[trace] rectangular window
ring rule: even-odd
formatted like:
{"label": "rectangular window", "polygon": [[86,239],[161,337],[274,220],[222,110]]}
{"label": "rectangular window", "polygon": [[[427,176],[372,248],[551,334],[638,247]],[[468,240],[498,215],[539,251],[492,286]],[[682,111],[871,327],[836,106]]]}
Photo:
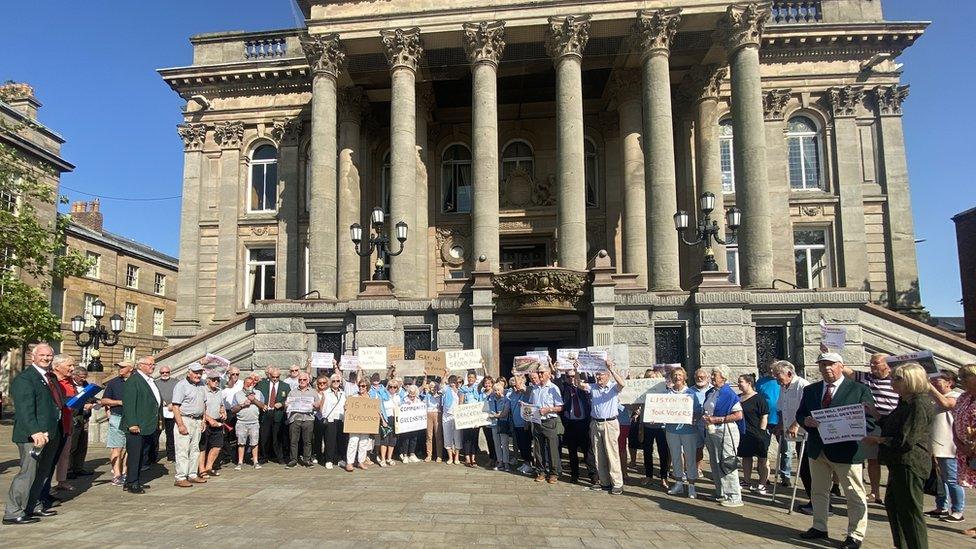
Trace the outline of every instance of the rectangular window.
{"label": "rectangular window", "polygon": [[830,287],[829,253],[827,233],[826,229],[804,229],[794,231],[794,251],[797,287],[807,289]]}
{"label": "rectangular window", "polygon": [[247,304],[253,303],[259,300],[275,299],[275,282],[276,276],[275,247],[268,248],[254,248],[248,249],[247,276],[248,299]]}
{"label": "rectangular window", "polygon": [[731,244],[726,247],[726,252],[727,268],[730,273],[729,278],[729,282],[738,285],[739,283],[739,254],[737,245]]}
{"label": "rectangular window", "polygon": [[91,294],[84,294],[84,314],[86,326],[94,326],[95,322],[94,316],[92,314],[92,308],[94,303],[98,298],[98,296]]}
{"label": "rectangular window", "polygon": [[132,333],[137,332],[137,305],[133,303],[126,303],[125,308],[125,331]]}
{"label": "rectangular window", "polygon": [[251,178],[250,211],[255,212],[276,211],[277,189],[277,164],[273,161],[255,161],[251,167]]}
{"label": "rectangular window", "polygon": [[85,276],[96,279],[100,278],[100,262],[101,256],[97,253],[89,251],[86,251],[86,258],[91,264]]}
{"label": "rectangular window", "polygon": [[151,350],[151,354],[154,356],[159,354],[162,350],[161,348],[152,348]]}
{"label": "rectangular window", "polygon": [[135,347],[131,346],[123,346],[123,359],[134,362],[135,358]]}
{"label": "rectangular window", "polygon": [[686,341],[685,330],[683,326],[660,326],[654,328],[654,339],[656,363],[661,364],[671,364],[675,363],[686,364]]}
{"label": "rectangular window", "polygon": [[720,151],[720,156],[721,176],[723,191],[727,193],[731,193],[735,191],[734,184],[733,141],[731,137],[723,137],[719,139]]}
{"label": "rectangular window", "polygon": [[126,274],[125,283],[127,287],[137,289],[138,287],[138,279],[139,269],[137,266],[129,264],[126,268]]}
{"label": "rectangular window", "polygon": [[421,327],[423,328],[404,329],[404,355],[406,359],[411,360],[415,358],[416,351],[421,350],[432,350],[432,336],[430,327]]}
{"label": "rectangular window", "polygon": [[153,336],[164,336],[164,309],[154,308],[153,313]]}
{"label": "rectangular window", "polygon": [[333,353],[337,360],[343,354],[344,340],[343,333],[339,332],[316,332],[316,348],[317,352],[328,352]]}
{"label": "rectangular window", "polygon": [[154,279],[154,292],[158,295],[164,295],[166,287],[166,276],[161,273],[156,273]]}

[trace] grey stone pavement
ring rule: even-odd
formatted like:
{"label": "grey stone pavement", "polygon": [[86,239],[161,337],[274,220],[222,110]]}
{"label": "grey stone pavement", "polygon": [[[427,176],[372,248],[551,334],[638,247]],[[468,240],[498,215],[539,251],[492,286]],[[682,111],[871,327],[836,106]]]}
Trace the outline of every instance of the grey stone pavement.
{"label": "grey stone pavement", "polygon": [[[358,547],[415,544],[429,546],[492,545],[514,547],[664,547],[671,549],[691,547],[838,547],[846,524],[842,503],[838,515],[830,519],[832,543],[808,543],[794,536],[811,525],[811,518],[797,513],[788,516],[784,500],[772,506],[767,498],[747,496],[744,508],[725,509],[703,497],[697,500],[669,496],[658,487],[639,486],[636,470],[622,497],[584,491],[582,486],[563,482],[551,485],[513,474],[434,463],[401,464],[352,473],[320,467],[288,469],[272,463],[257,471],[249,467],[239,472],[227,469],[204,485],[186,489],[174,488],[170,464],[153,466],[148,473],[151,487],[145,495],[130,495],[109,484],[106,448],[97,445],[89,451],[89,468],[95,467],[96,476],[72,482],[79,488],[57,509],[59,514],[32,525],[0,527],[0,547],[35,547],[57,545],[76,547],[198,547],[207,544],[223,547]],[[9,420],[0,427],[0,489],[4,495],[17,468]],[[929,521],[931,548],[976,546],[958,533],[964,526]],[[888,548],[892,544],[883,508],[872,505],[865,547]],[[711,494],[711,484],[704,482],[699,495]]]}

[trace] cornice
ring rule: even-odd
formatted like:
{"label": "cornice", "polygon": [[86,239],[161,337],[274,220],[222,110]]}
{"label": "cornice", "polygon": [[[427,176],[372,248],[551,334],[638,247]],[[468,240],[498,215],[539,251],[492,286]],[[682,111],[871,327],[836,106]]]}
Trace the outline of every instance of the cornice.
{"label": "cornice", "polygon": [[302,91],[309,91],[312,71],[304,56],[283,59],[239,62],[199,66],[180,67],[161,69],[157,71],[168,85],[176,92],[186,98],[201,92],[218,91],[222,93],[240,93],[254,95],[273,90]]}
{"label": "cornice", "polygon": [[834,58],[854,58],[869,57],[877,53],[890,53],[897,56],[905,49],[911,46],[924,32],[929,24],[924,22],[906,22],[900,23],[828,24],[804,25],[771,25],[767,27],[761,41],[760,56],[763,61],[827,60]]}

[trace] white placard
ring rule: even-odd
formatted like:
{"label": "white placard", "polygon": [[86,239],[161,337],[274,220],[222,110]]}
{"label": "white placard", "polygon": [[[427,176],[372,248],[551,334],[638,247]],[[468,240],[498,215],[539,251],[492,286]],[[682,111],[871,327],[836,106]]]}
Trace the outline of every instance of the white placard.
{"label": "white placard", "polygon": [[618,402],[623,405],[634,404],[643,404],[646,394],[663,394],[667,392],[667,387],[666,382],[659,378],[643,378],[639,379],[629,379],[625,381],[624,389],[622,389],[618,396]]}
{"label": "white placard", "polygon": [[289,413],[293,412],[302,413],[312,413],[315,397],[313,396],[302,396],[294,395],[296,396],[289,395],[286,400],[286,406]]}
{"label": "white placard", "polygon": [[487,402],[471,402],[473,403],[459,404],[455,405],[453,409],[455,424],[456,429],[467,429],[477,427],[485,426],[490,424],[489,414]]}
{"label": "white placard", "polygon": [[541,424],[542,419],[541,416],[541,408],[537,406],[534,406],[525,402],[520,402],[520,413],[523,420],[530,423]]}
{"label": "white placard", "polygon": [[426,403],[419,400],[415,403],[402,403],[396,412],[395,429],[397,434],[420,431],[426,429],[427,425],[427,416]]}
{"label": "white placard", "polygon": [[939,374],[934,358],[934,353],[930,350],[921,350],[921,351],[895,356],[887,357],[886,362],[892,369],[901,364],[909,362],[916,362],[920,364],[930,376]]}
{"label": "white placard", "polygon": [[329,369],[333,368],[334,357],[333,353],[317,352],[311,352],[311,366],[313,370]]}
{"label": "white placard", "polygon": [[820,323],[821,333],[821,341],[822,345],[830,350],[839,352],[844,350],[846,338],[846,328],[835,326],[828,326],[823,319]]}
{"label": "white placard", "polygon": [[578,371],[584,373],[594,373],[607,371],[607,365],[606,361],[608,357],[607,351],[588,350],[579,352],[577,356]]}
{"label": "white placard", "polygon": [[585,351],[585,349],[577,348],[565,348],[563,349],[557,349],[556,357],[557,369],[564,370],[570,370],[574,368],[579,351]]}
{"label": "white placard", "polygon": [[609,359],[613,361],[618,372],[625,376],[630,367],[629,360],[629,345],[625,344],[615,344],[607,346],[590,346],[585,350],[594,351],[606,351]]}
{"label": "white placard", "polygon": [[811,410],[811,415],[819,424],[817,429],[824,444],[829,444],[862,440],[866,434],[866,422],[864,406],[859,404],[831,407],[818,410]]}
{"label": "white placard", "polygon": [[542,367],[538,357],[534,356],[525,355],[523,356],[514,356],[512,374],[526,374],[530,372],[538,372]]}
{"label": "white placard", "polygon": [[364,370],[387,370],[388,366],[387,357],[387,347],[362,347],[357,350],[357,355],[359,359],[359,366]]}
{"label": "white placard", "polygon": [[218,365],[224,368],[228,368],[231,364],[230,360],[218,355],[207,353],[204,358],[201,362],[201,364],[215,366],[213,365]]}
{"label": "white placard", "polygon": [[341,355],[339,363],[339,367],[341,371],[357,371],[359,366],[359,360],[357,356],[349,355]]}
{"label": "white placard", "polygon": [[480,349],[472,349],[468,350],[453,350],[445,351],[445,357],[446,367],[449,372],[464,370],[476,370],[482,368],[481,358],[481,353]]}
{"label": "white placard", "polygon": [[540,365],[544,368],[548,368],[550,361],[550,357],[547,350],[534,350],[526,352],[526,356],[530,356],[535,357],[539,360]]}
{"label": "white placard", "polygon": [[396,360],[393,362],[397,376],[401,378],[408,377],[421,377],[425,375],[426,362],[423,360],[405,360]]}
{"label": "white placard", "polygon": [[693,423],[693,396],[686,394],[670,394],[645,394],[643,423],[688,424]]}

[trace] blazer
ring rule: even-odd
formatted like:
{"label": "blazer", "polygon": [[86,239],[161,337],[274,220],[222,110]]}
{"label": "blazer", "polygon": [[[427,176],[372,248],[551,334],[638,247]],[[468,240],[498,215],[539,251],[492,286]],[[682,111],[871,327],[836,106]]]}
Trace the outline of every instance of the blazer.
{"label": "blazer", "polygon": [[[822,453],[830,462],[847,464],[862,463],[866,458],[864,451],[861,441],[824,444],[816,428],[809,428],[804,425],[804,419],[811,416],[811,411],[822,409],[822,397],[824,389],[824,381],[818,381],[805,387],[796,416],[796,421],[808,432],[808,439],[806,443],[806,453],[810,459],[817,459]],[[837,407],[858,404],[874,404],[873,396],[867,386],[849,379],[844,379],[832,398],[830,407]],[[867,415],[867,433],[874,429],[874,419]]]}
{"label": "blazer", "polygon": [[12,437],[12,443],[28,443],[32,441],[31,434],[47,431],[52,440],[56,437],[59,425],[59,410],[46,384],[37,370],[33,365],[29,365],[12,380],[9,391],[16,407]]}
{"label": "blazer", "polygon": [[161,410],[161,403],[157,403],[156,399],[152,390],[141,374],[135,372],[124,382],[122,413],[120,428],[126,433],[131,426],[139,426],[140,434],[144,436],[152,435],[157,429]]}
{"label": "blazer", "polygon": [[[274,399],[275,403],[281,402],[283,406],[292,387],[279,378],[278,385],[278,389]],[[268,409],[260,414],[261,418],[269,418],[276,422],[285,420],[285,408],[274,410],[269,407]],[[265,397],[264,402],[268,405],[271,401],[270,390],[271,382],[266,378],[261,380],[256,384],[255,388],[261,392]]]}
{"label": "blazer", "polygon": [[[570,414],[570,410],[572,398],[572,387],[570,383],[563,383],[561,386],[561,394],[563,401],[563,410],[560,415],[564,420],[568,421],[575,420]],[[589,419],[591,414],[592,401],[591,393],[577,388],[577,394],[582,410],[582,415],[580,419]]]}

